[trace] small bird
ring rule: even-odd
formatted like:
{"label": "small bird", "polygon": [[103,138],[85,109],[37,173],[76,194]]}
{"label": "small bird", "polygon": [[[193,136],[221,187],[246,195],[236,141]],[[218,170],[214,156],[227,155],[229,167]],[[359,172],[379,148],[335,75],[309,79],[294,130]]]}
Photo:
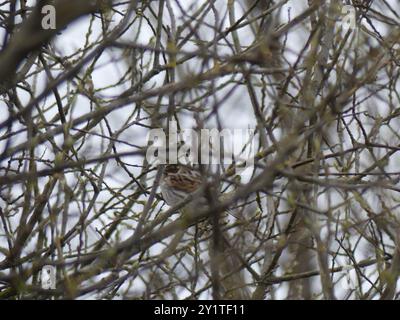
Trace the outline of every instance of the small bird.
{"label": "small bird", "polygon": [[[191,167],[179,164],[169,164],[165,166],[161,180],[160,186],[163,197],[167,204],[172,207],[177,205],[185,199],[189,194],[198,190],[203,183],[203,179],[199,171]],[[196,197],[182,208],[180,209],[180,213],[189,215],[195,211],[193,210],[204,210],[208,208],[208,200],[203,196]],[[208,221],[197,224],[197,231],[200,236],[204,234],[204,232],[210,231],[210,225]]]}
{"label": "small bird", "polygon": [[[186,197],[191,193],[195,191],[202,185],[203,181],[202,177],[198,171],[188,166],[177,164],[169,164],[165,166],[163,174],[160,185],[162,194],[165,200],[169,206],[174,206],[181,202]],[[204,206],[206,203],[205,198],[197,199],[197,205],[200,199]],[[187,205],[190,207],[193,207],[193,201]]]}
{"label": "small bird", "polygon": [[[175,206],[181,202],[190,194],[198,190],[203,185],[206,180],[197,169],[185,165],[177,164],[167,164],[164,169],[160,184],[161,192],[166,203],[170,206]],[[249,299],[250,296],[243,277],[240,270],[237,270],[238,266],[240,267],[241,263],[222,240],[219,249],[222,255],[220,261],[221,281],[223,289],[223,299]],[[197,210],[205,210],[208,206],[208,202],[204,194],[196,197],[182,208],[180,210],[182,214],[189,214]],[[210,233],[211,229],[211,224],[208,218],[205,222],[202,222],[197,225],[199,231],[198,234],[200,236],[205,233]],[[226,223],[225,219],[226,215],[222,213],[221,218],[221,223]],[[224,236],[225,240],[230,237],[228,235]]]}

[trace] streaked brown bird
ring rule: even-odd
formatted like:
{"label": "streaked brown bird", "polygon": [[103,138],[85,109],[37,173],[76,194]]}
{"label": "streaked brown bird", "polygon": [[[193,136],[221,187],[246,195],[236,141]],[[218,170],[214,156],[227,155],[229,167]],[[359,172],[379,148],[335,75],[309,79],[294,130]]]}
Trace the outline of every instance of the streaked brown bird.
{"label": "streaked brown bird", "polygon": [[[191,193],[195,191],[202,185],[203,181],[201,176],[198,171],[190,167],[178,164],[170,164],[165,166],[163,174],[160,185],[162,194],[165,200],[169,206],[174,206],[178,204],[186,197]],[[201,201],[202,206],[206,205],[205,197],[201,198],[195,199],[185,206],[189,208],[193,208],[195,204],[198,205]]]}
{"label": "streaked brown bird", "polygon": [[[161,191],[164,199],[169,206],[176,206],[190,194],[196,191],[202,186],[206,179],[201,175],[199,171],[191,167],[179,164],[167,164],[164,169],[160,184]],[[242,263],[225,242],[221,240],[221,244],[219,249],[220,253],[219,261],[219,269],[221,273],[220,277],[223,291],[222,296],[223,299],[249,299],[250,295],[241,272],[240,267]],[[187,204],[180,210],[182,214],[189,214],[197,210],[205,210],[208,206],[208,202],[205,196],[200,195]],[[199,234],[209,233],[211,229],[209,219],[203,223],[198,224],[198,228],[204,232]],[[225,215],[222,215],[222,220],[225,220]],[[224,240],[229,239],[224,234]]]}

